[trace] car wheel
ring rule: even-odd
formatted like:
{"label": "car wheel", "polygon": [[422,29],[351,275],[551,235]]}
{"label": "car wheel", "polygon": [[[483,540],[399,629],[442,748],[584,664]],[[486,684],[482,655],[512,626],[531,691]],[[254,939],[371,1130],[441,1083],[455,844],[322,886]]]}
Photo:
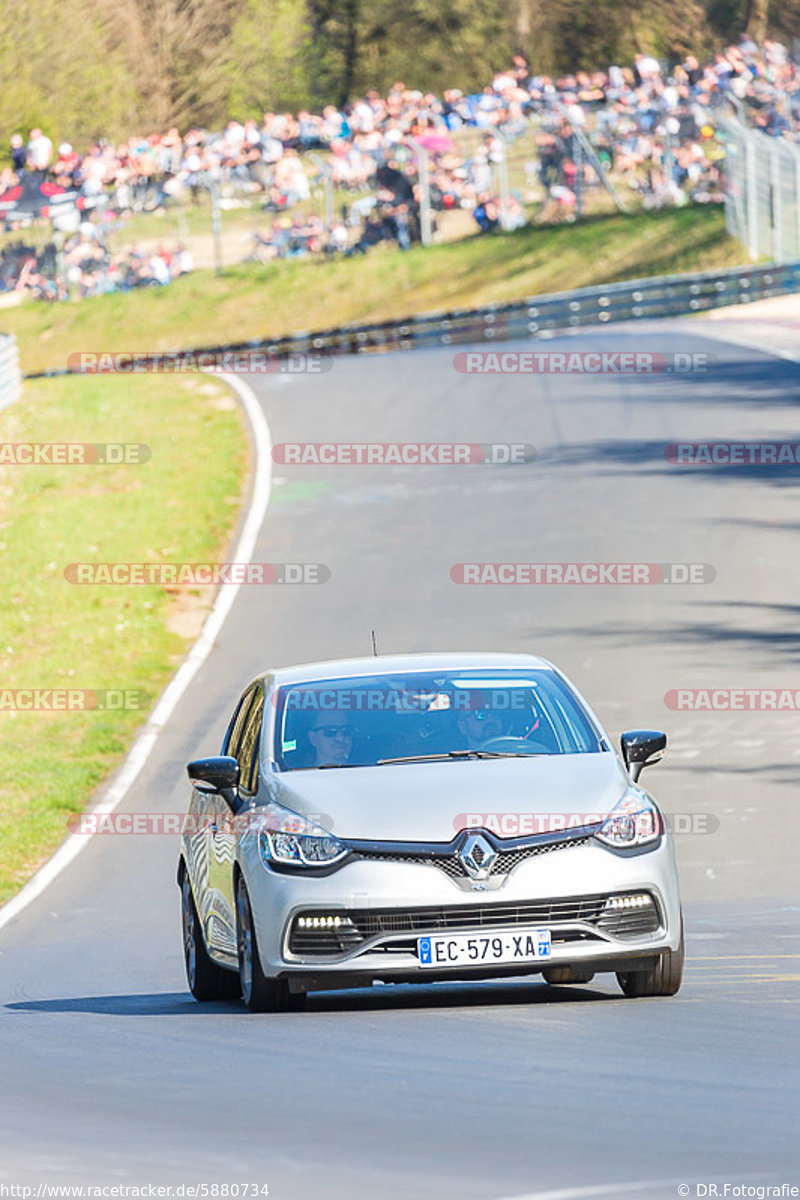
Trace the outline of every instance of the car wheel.
{"label": "car wheel", "polygon": [[638,972],[633,971],[617,973],[617,980],[624,994],[630,998],[649,996],[670,996],[677,993],[681,985],[684,959],[683,922],[681,918],[681,934],[679,946],[675,951],[669,950],[661,954],[655,966],[649,970]]}
{"label": "car wheel", "polygon": [[594,972],[586,969],[582,970],[576,967],[564,966],[558,966],[545,969],[542,973],[545,980],[549,985],[564,984],[581,984],[590,982],[594,977]]}
{"label": "car wheel", "polygon": [[239,875],[236,890],[237,928],[237,941],[239,964],[239,977],[242,998],[246,1007],[252,1012],[271,1012],[300,1011],[305,1005],[306,993],[291,993],[285,981],[266,978],[262,970],[256,935],[249,898],[243,876]]}
{"label": "car wheel", "polygon": [[194,998],[199,1001],[213,1001],[235,999],[240,995],[239,980],[236,974],[220,966],[211,959],[207,951],[188,875],[184,869],[181,887],[182,907],[182,925],[184,956],[188,986]]}

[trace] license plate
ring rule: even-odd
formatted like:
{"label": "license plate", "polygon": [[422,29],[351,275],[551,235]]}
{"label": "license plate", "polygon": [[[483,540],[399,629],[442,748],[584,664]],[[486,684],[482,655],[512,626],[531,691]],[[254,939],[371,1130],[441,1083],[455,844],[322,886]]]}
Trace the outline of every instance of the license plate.
{"label": "license plate", "polygon": [[513,932],[507,931],[494,933],[441,935],[418,938],[418,953],[420,966],[424,968],[438,968],[468,965],[525,963],[551,958],[551,934],[549,929],[537,928],[524,928]]}

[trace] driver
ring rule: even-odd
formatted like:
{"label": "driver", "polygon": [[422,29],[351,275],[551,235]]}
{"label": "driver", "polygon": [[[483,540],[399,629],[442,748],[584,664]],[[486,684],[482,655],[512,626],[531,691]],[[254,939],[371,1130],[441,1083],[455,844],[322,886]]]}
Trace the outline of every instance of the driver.
{"label": "driver", "polygon": [[315,756],[313,765],[341,765],[348,762],[352,752],[354,738],[357,732],[348,720],[345,712],[318,712],[307,736]]}
{"label": "driver", "polygon": [[481,749],[494,739],[503,735],[503,724],[499,713],[489,708],[470,708],[459,715],[457,721],[459,731],[465,739],[467,749]]}
{"label": "driver", "polygon": [[[532,697],[521,696],[525,704],[509,704],[509,696],[503,694],[504,703],[498,708],[489,696],[484,697],[480,706],[462,710],[457,719],[457,728],[464,739],[466,749],[480,750],[500,749],[494,743],[501,737],[508,743],[517,743],[520,751],[526,750],[531,753],[552,752],[551,739],[542,726],[541,709]],[[510,750],[510,746],[503,747]]]}

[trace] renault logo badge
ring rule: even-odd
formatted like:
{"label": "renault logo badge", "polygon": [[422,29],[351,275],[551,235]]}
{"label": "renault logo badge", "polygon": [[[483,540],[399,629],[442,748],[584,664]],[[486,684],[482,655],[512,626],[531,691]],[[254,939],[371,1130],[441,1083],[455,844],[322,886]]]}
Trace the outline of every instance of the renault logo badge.
{"label": "renault logo badge", "polygon": [[488,878],[498,854],[485,837],[481,834],[469,835],[458,852],[458,858],[467,874],[472,880],[481,881]]}

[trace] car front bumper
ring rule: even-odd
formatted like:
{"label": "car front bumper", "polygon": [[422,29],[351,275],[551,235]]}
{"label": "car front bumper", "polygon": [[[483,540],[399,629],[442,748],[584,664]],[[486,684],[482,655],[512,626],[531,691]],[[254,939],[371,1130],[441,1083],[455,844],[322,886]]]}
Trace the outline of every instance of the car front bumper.
{"label": "car front bumper", "polygon": [[[432,864],[356,860],[325,876],[276,873],[263,865],[254,846],[239,858],[250,896],[263,970],[266,976],[286,978],[298,990],[367,985],[375,980],[428,982],[438,979],[474,979],[536,973],[551,967],[569,965],[596,972],[647,968],[663,950],[677,950],[681,936],[680,903],[673,848],[667,834],[652,848],[617,852],[594,840],[520,863],[500,884],[494,879],[489,890],[470,891],[468,881],[458,883]],[[551,930],[552,950],[550,958],[526,963],[434,969],[420,967],[416,946],[418,936],[456,932],[487,933],[499,923],[505,931],[544,925]],[[291,946],[295,918],[308,913],[325,913],[355,920],[361,941],[330,953],[308,952],[308,938],[301,953]],[[598,920],[597,913],[608,896],[650,893],[658,916],[648,931],[621,931],[613,920]]]}

